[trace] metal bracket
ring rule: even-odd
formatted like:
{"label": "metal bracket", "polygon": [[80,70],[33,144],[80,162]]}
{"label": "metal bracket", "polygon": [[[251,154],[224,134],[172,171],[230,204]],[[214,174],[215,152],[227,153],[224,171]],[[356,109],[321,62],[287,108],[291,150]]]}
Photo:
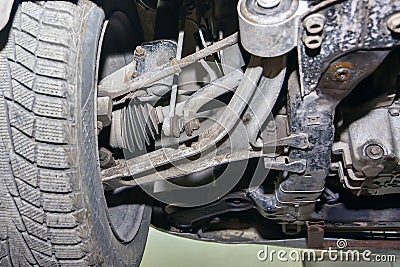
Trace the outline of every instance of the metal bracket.
{"label": "metal bracket", "polygon": [[309,248],[323,248],[324,244],[324,229],[325,225],[324,221],[320,221],[316,222],[307,221],[306,223],[307,231],[307,243]]}
{"label": "metal bracket", "polygon": [[290,162],[288,161],[288,157],[279,157],[275,158],[264,158],[264,163],[266,168],[271,169],[283,171],[287,171],[297,173],[301,173],[305,171],[306,167],[306,160],[301,160]]}
{"label": "metal bracket", "polygon": [[305,149],[309,146],[308,135],[309,134],[303,133],[300,133],[296,134],[292,134],[286,137],[278,139],[274,141],[270,141],[264,142],[264,147],[286,146],[288,146],[300,149]]}

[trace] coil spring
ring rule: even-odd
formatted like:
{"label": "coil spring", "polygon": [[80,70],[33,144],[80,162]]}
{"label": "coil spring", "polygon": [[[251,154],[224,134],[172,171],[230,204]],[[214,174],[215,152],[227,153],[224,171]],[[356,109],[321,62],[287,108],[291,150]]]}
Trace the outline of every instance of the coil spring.
{"label": "coil spring", "polygon": [[159,121],[155,109],[150,104],[142,102],[134,98],[127,106],[122,109],[117,110],[113,112],[110,139],[110,143],[112,147],[116,147],[126,149],[132,153],[136,151],[145,149],[146,145],[150,145],[151,141],[155,139],[155,136],[159,133],[158,128]]}

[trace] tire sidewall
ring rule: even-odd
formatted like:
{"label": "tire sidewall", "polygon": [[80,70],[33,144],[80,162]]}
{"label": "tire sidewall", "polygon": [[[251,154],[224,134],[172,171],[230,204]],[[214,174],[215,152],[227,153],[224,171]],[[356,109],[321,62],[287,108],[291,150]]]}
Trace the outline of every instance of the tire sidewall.
{"label": "tire sidewall", "polygon": [[81,29],[81,51],[79,51],[80,59],[78,87],[78,92],[76,121],[78,122],[77,137],[78,141],[77,156],[78,166],[82,183],[82,190],[84,205],[87,211],[87,219],[90,230],[90,234],[89,251],[97,251],[93,258],[96,264],[102,264],[106,266],[135,266],[139,265],[144,249],[147,237],[148,229],[150,222],[150,207],[145,207],[140,227],[134,239],[130,242],[126,244],[121,243],[116,237],[111,229],[107,212],[107,206],[101,181],[98,153],[96,126],[97,119],[95,110],[96,110],[97,83],[96,76],[97,71],[96,66],[100,37],[104,21],[104,13],[102,9],[96,5],[90,2],[84,2],[84,14]]}

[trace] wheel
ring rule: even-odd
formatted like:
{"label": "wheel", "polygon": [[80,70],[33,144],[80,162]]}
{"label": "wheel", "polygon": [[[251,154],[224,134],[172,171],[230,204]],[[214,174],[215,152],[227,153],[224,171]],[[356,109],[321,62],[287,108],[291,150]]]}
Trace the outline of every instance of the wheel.
{"label": "wheel", "polygon": [[150,221],[150,207],[138,201],[139,193],[135,190],[127,189],[109,193],[106,200],[100,177],[96,124],[96,89],[97,71],[96,66],[99,43],[105,16],[102,8],[91,2],[82,0],[70,2],[54,1],[45,2],[25,1],[16,7],[13,22],[0,33],[0,40],[7,36],[8,40],[0,45],[0,211],[0,266],[138,266],[143,252]]}

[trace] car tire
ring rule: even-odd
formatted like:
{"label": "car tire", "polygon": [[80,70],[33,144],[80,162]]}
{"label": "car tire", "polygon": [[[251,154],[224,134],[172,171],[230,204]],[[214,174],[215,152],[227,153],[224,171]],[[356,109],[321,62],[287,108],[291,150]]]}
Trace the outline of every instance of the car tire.
{"label": "car tire", "polygon": [[[98,155],[96,113],[96,65],[100,38],[104,21],[104,10],[92,2],[83,0],[79,1],[25,1],[15,5],[13,19],[0,35],[8,37],[0,47],[0,241],[0,266],[138,266],[142,256],[150,222],[150,207],[142,203],[132,203],[120,206],[117,210],[123,219],[111,219],[101,180]],[[118,229],[126,220],[134,229],[124,226],[125,239],[118,234]],[[114,227],[112,221],[120,223],[119,227]]]}

